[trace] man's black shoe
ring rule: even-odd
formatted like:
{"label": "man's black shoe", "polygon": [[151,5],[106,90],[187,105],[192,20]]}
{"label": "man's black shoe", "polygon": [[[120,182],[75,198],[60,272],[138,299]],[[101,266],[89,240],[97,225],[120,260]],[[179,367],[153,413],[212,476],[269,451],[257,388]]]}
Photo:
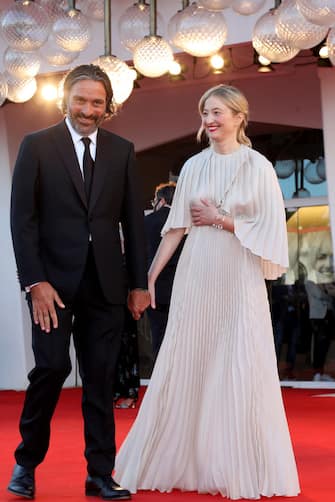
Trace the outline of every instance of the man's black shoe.
{"label": "man's black shoe", "polygon": [[18,496],[27,498],[28,499],[33,499],[35,495],[35,484],[34,469],[29,469],[20,465],[16,464],[13,471],[12,477],[8,486],[8,491]]}
{"label": "man's black shoe", "polygon": [[88,475],[85,485],[85,496],[93,496],[100,497],[104,500],[131,500],[131,495],[129,491],[120,487],[110,476],[92,476]]}

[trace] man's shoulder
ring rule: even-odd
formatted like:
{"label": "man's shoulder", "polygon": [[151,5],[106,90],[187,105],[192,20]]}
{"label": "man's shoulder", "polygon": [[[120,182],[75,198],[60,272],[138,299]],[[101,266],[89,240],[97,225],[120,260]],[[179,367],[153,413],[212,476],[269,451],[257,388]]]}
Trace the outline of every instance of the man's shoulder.
{"label": "man's shoulder", "polygon": [[50,136],[57,132],[62,130],[66,130],[66,126],[64,122],[65,121],[62,121],[58,123],[45,128],[34,131],[31,132],[25,135],[25,138],[34,140],[35,139],[41,140],[42,139]]}
{"label": "man's shoulder", "polygon": [[111,140],[115,143],[122,145],[133,146],[133,143],[129,140],[110,131],[104,128],[99,128],[98,133],[101,137],[107,138]]}

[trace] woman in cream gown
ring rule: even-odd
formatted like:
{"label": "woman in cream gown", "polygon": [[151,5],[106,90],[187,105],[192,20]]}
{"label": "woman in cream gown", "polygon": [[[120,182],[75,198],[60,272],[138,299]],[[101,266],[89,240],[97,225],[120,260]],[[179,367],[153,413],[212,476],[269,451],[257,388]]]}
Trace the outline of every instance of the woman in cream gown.
{"label": "woman in cream gown", "polygon": [[176,489],[215,494],[219,493],[232,499],[279,495],[293,496],[299,494],[299,482],[279,385],[269,307],[264,278],[273,279],[281,275],[288,265],[285,217],[282,196],[273,167],[262,155],[251,149],[244,132],[247,121],[247,101],[235,87],[221,85],[206,91],[199,104],[203,130],[209,136],[211,146],[188,160],[181,171],[171,211],[162,232],[164,236],[149,272],[149,287],[154,307],[154,282],[187,229],[188,236],[176,270],[167,329],[146,394],[136,420],[116,459],[115,479],[134,493],[139,489],[167,492]]}

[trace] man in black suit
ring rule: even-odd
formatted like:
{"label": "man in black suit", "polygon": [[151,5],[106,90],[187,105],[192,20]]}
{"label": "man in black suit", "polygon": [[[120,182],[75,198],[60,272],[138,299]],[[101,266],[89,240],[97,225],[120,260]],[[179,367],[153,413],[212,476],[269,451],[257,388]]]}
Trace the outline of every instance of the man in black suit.
{"label": "man in black suit", "polygon": [[[33,499],[35,492],[35,467],[43,461],[48,449],[51,421],[63,383],[71,370],[69,354],[70,337],[73,333],[83,389],[82,408],[84,422],[85,448],[88,474],[85,486],[86,495],[96,495],[108,500],[123,500],[131,498],[129,491],[118,486],[111,477],[115,455],[115,431],[113,411],[113,383],[123,324],[127,277],[130,285],[127,305],[137,320],[149,303],[147,288],[145,250],[142,211],[137,195],[137,183],[134,170],[134,152],[132,143],[99,127],[105,118],[113,114],[112,89],[108,76],[98,66],[82,65],[69,72],[64,83],[64,95],[62,104],[65,120],[55,126],[26,136],[20,146],[13,177],[11,216],[12,235],[21,287],[25,289],[32,320],[32,343],[36,367],[28,374],[29,384],[20,421],[21,442],[15,452],[16,463],[8,490],[17,495]],[[125,241],[126,269],[123,265],[118,222],[121,222]]]}
{"label": "man in black suit", "polygon": [[[152,344],[154,359],[156,359],[159,350],[164,336],[167,323],[173,282],[177,264],[183,245],[184,241],[182,241],[177,248],[175,252],[160,274],[155,284],[156,302],[156,309],[150,307],[147,311],[149,319],[152,339]],[[176,184],[172,182],[159,184],[155,190],[155,197],[153,201],[153,212],[144,217],[147,248],[148,267],[149,269],[161,241],[161,231],[168,217],[175,190]]]}

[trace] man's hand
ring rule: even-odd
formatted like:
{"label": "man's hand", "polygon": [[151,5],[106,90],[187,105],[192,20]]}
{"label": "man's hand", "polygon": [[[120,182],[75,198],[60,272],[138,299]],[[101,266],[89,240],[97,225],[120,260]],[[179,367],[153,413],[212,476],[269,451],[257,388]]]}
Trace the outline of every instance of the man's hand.
{"label": "man's hand", "polygon": [[135,289],[130,291],[128,297],[128,308],[132,315],[135,320],[139,320],[141,316],[145,309],[149,306],[150,302],[150,295],[148,290]]}
{"label": "man's hand", "polygon": [[50,327],[57,328],[58,326],[58,320],[55,308],[55,303],[61,308],[66,308],[57,292],[51,285],[49,282],[41,282],[32,287],[30,292],[32,301],[33,317],[35,324],[39,324],[42,330],[48,333],[50,332]]}

